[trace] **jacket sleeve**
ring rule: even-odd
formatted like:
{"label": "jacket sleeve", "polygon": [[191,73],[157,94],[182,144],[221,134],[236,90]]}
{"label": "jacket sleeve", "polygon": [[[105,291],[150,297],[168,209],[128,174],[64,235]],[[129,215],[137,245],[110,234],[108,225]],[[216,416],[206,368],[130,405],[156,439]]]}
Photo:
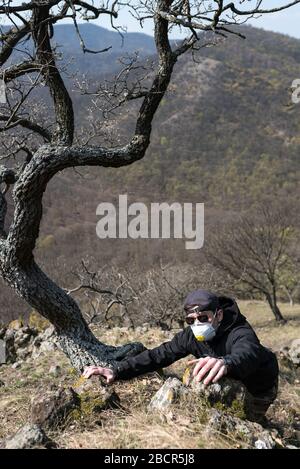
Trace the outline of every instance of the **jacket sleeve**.
{"label": "jacket sleeve", "polygon": [[240,379],[245,378],[255,372],[260,366],[262,359],[263,349],[255,333],[247,328],[240,328],[237,330],[232,332],[232,340],[230,353],[224,356],[225,362],[227,364],[229,373]]}
{"label": "jacket sleeve", "polygon": [[188,355],[190,353],[187,349],[187,329],[178,333],[177,333],[171,341],[166,342],[155,348],[150,350],[146,350],[135,356],[125,359],[118,363],[114,369],[116,373],[116,379],[121,379],[126,380],[142,374],[155,371],[163,367],[168,366],[174,362]]}

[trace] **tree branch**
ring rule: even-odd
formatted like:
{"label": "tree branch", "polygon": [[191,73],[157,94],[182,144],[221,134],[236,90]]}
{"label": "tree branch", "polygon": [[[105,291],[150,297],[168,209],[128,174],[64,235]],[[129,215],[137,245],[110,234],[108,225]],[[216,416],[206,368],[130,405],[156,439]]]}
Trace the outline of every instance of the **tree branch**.
{"label": "tree branch", "polygon": [[177,59],[177,55],[173,53],[169,42],[168,33],[168,20],[162,17],[160,13],[161,12],[167,11],[169,6],[173,2],[170,0],[159,0],[157,3],[157,10],[155,14],[155,41],[159,59],[157,72],[150,89],[143,101],[138,114],[135,132],[136,136],[143,135],[149,142],[152,125],[151,125],[154,115],[160,103],[169,84],[174,66]]}
{"label": "tree branch", "polygon": [[[30,28],[29,25],[25,25],[19,29],[16,28],[12,28],[8,33],[3,36],[2,35],[1,41],[5,43],[4,44],[1,49],[0,56],[0,66],[1,66],[8,60],[12,53],[15,47],[22,38],[26,36],[26,34],[30,32]],[[1,6],[0,8],[0,13],[1,11]]]}
{"label": "tree branch", "polygon": [[25,11],[32,10],[36,8],[40,8],[42,6],[48,7],[49,9],[54,6],[58,4],[61,0],[43,0],[41,3],[41,0],[33,0],[27,3],[23,2],[21,5],[15,6],[11,6],[7,5],[3,6],[0,7],[0,14],[8,14]]}
{"label": "tree branch", "polygon": [[[43,137],[45,141],[50,142],[52,137],[52,135],[49,131],[38,124],[30,120],[17,115],[13,117],[9,116],[0,115],[0,121],[6,121],[6,122],[10,121],[10,124],[3,130],[9,130],[7,129],[13,128],[19,125],[29,130],[33,131]],[[0,132],[3,131],[0,127]]]}
{"label": "tree branch", "polygon": [[49,7],[40,7],[34,10],[33,17],[33,36],[36,47],[36,54],[39,61],[43,66],[41,72],[50,90],[54,105],[57,126],[52,138],[53,142],[63,145],[71,145],[73,140],[74,132],[74,114],[72,101],[59,72],[56,65],[50,42],[48,27],[45,21],[49,16]]}
{"label": "tree branch", "polygon": [[109,149],[98,147],[75,147],[52,145],[44,145],[38,150],[24,169],[18,180],[13,192],[13,196],[15,203],[15,208],[14,219],[9,231],[7,239],[8,251],[8,256],[11,262],[13,258],[20,263],[26,265],[34,258],[32,252],[35,246],[36,240],[39,234],[39,229],[42,212],[42,197],[48,183],[53,176],[58,172],[69,167],[90,165],[91,166],[118,167],[128,165],[140,159],[144,156],[148,143],[147,137],[141,136],[134,136],[129,144],[121,148]]}
{"label": "tree branch", "polygon": [[3,166],[0,166],[0,188],[3,182],[6,186],[4,190],[0,190],[0,238],[4,240],[7,236],[4,228],[5,224],[5,220],[7,211],[7,203],[6,199],[5,194],[8,190],[11,184],[14,184],[16,181],[16,175],[14,171]]}
{"label": "tree branch", "polygon": [[278,12],[289,8],[295,5],[300,3],[300,0],[296,0],[280,7],[278,7],[271,9],[261,9],[257,7],[252,10],[244,11],[237,8],[236,8],[234,3],[232,2],[223,8],[223,12],[229,9],[234,13],[237,15],[241,16],[245,15],[249,16],[255,14],[265,14]]}
{"label": "tree branch", "polygon": [[96,19],[101,15],[99,14],[108,14],[116,18],[118,17],[118,13],[114,10],[114,4],[112,9],[111,10],[104,8],[98,8],[84,1],[78,0],[73,0],[74,5],[77,5],[82,7],[87,10],[85,11],[90,11],[95,15],[93,16],[87,16],[86,13],[83,17],[85,20]]}
{"label": "tree branch", "polygon": [[4,79],[5,83],[7,83],[25,74],[32,73],[40,70],[41,68],[41,64],[40,66],[37,62],[30,60],[17,64],[12,66],[6,69],[0,71],[0,79]]}

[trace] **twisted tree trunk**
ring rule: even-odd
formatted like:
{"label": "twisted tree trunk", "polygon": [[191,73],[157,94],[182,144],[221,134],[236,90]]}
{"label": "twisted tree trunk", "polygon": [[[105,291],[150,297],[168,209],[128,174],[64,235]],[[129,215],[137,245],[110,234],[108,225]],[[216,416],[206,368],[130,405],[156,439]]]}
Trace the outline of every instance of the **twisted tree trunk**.
{"label": "twisted tree trunk", "polygon": [[[16,292],[21,297],[54,325],[58,342],[63,350],[70,359],[74,367],[81,371],[87,365],[94,364],[110,366],[114,361],[122,359],[126,356],[136,354],[145,349],[141,343],[133,343],[119,347],[110,346],[98,341],[89,328],[81,313],[79,306],[69,295],[57,285],[39,268],[34,259],[33,252],[39,232],[40,221],[42,216],[42,196],[51,177],[58,171],[68,166],[74,160],[79,165],[85,165],[88,158],[90,164],[105,164],[113,161],[116,165],[120,164],[120,156],[116,150],[103,152],[93,148],[88,151],[70,147],[50,146],[44,145],[34,156],[22,173],[15,184],[13,195],[15,206],[14,219],[7,236],[4,227],[7,205],[4,192],[0,195],[0,272],[3,278]],[[134,160],[141,153],[133,151],[129,145],[123,164]],[[8,175],[12,183],[11,173],[6,170],[0,174],[0,182],[8,183]]]}
{"label": "twisted tree trunk", "polygon": [[[56,117],[56,130],[49,137],[51,143],[43,145],[34,153],[31,159],[18,175],[4,168],[0,174],[0,185],[4,183],[8,188],[10,184],[14,184],[13,197],[15,207],[13,221],[6,235],[4,227],[6,209],[5,190],[0,197],[0,273],[5,281],[29,304],[54,325],[59,344],[76,368],[81,371],[84,366],[94,364],[107,366],[129,355],[134,355],[145,349],[141,343],[133,343],[118,347],[107,345],[97,340],[86,323],[76,302],[44,273],[35,262],[33,253],[39,233],[42,210],[42,198],[48,183],[58,172],[70,167],[91,165],[116,167],[125,166],[143,158],[150,141],[151,127],[152,120],[169,83],[174,65],[179,55],[190,48],[195,39],[172,53],[168,38],[168,21],[156,15],[155,37],[159,58],[157,72],[150,88],[144,97],[137,119],[135,132],[129,143],[123,147],[111,149],[100,147],[72,146],[74,129],[74,118],[71,99],[58,71],[51,48],[48,29],[49,13],[49,5],[33,7],[32,25],[32,34],[36,48],[36,58],[35,67],[40,70],[51,93]],[[160,0],[159,4],[162,10],[167,8],[168,0]],[[27,70],[27,66],[21,68],[18,73],[22,73]]]}
{"label": "twisted tree trunk", "polygon": [[63,352],[68,356],[73,366],[81,372],[85,366],[93,364],[104,366],[108,366],[114,362],[120,360],[129,355],[134,355],[144,350],[144,346],[139,343],[133,343],[119,347],[115,347],[107,345],[99,341],[93,334],[86,323],[76,302],[52,281],[37,265],[33,260],[28,266],[23,267],[19,264],[14,264],[13,268],[2,271],[3,277],[6,281],[21,297],[54,325],[58,343]]}

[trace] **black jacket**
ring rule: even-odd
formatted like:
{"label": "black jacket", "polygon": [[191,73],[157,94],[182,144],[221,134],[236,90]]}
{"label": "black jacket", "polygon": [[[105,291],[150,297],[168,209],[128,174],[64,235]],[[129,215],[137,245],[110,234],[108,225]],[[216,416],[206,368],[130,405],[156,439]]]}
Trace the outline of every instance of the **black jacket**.
{"label": "black jacket", "polygon": [[168,366],[174,362],[191,354],[198,358],[205,356],[225,357],[228,364],[228,372],[227,376],[242,381],[249,391],[254,395],[263,393],[274,385],[278,378],[278,363],[275,354],[268,349],[261,345],[254,331],[240,311],[235,301],[227,297],[219,297],[220,306],[223,310],[224,315],[215,337],[210,342],[201,342],[197,341],[190,326],[176,334],[173,339],[151,350],[146,350],[135,356],[123,360],[117,364],[115,370],[117,379],[127,379]]}

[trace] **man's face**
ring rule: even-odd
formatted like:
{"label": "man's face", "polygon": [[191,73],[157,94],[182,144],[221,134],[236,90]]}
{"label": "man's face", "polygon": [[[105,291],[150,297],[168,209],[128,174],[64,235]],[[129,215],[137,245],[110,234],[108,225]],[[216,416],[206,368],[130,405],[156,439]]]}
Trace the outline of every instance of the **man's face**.
{"label": "man's face", "polygon": [[210,323],[215,327],[220,323],[223,318],[223,313],[222,309],[217,310],[215,315],[215,311],[206,310],[208,311],[200,311],[198,305],[189,305],[186,309],[185,307],[186,318],[193,318],[194,320],[198,319],[201,323]]}

